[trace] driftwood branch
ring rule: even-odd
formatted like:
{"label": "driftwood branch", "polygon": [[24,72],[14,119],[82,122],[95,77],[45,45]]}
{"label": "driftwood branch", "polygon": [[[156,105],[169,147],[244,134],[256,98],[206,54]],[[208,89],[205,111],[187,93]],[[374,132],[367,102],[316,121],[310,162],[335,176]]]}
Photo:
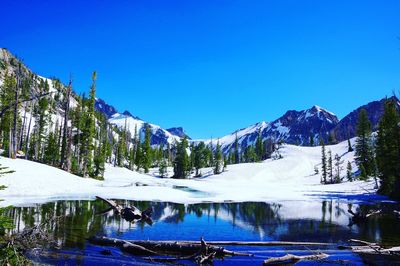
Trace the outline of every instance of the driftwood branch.
{"label": "driftwood branch", "polygon": [[325,259],[325,258],[329,257],[329,255],[324,253],[320,253],[318,254],[309,255],[305,255],[299,256],[300,255],[287,254],[283,256],[279,257],[273,257],[268,259],[263,262],[263,265],[284,264],[293,263],[296,263],[300,261],[305,261],[305,260],[309,261],[313,261]]}
{"label": "driftwood branch", "polygon": [[349,242],[360,244],[360,246],[350,246],[349,248],[355,253],[359,255],[364,259],[369,262],[378,262],[375,264],[383,264],[381,265],[389,264],[394,261],[397,263],[400,261],[400,247],[385,248],[379,245],[378,244],[356,239],[350,239]]}

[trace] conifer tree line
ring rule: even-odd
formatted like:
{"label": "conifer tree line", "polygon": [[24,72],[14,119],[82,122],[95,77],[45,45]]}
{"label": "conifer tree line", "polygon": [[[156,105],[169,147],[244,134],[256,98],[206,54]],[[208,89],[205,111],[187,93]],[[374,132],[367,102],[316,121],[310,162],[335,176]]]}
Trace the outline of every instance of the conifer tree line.
{"label": "conifer tree line", "polygon": [[[348,139],[348,152],[355,151],[355,162],[359,169],[357,173],[352,173],[352,167],[351,162],[347,162],[346,173],[346,178],[350,181],[357,179],[362,180],[366,180],[371,177],[375,179],[376,185],[379,189],[379,193],[396,199],[400,199],[400,118],[398,104],[395,97],[386,100],[384,108],[384,112],[378,124],[378,129],[376,133],[372,133],[372,126],[365,109],[360,110],[357,127],[357,135],[354,149]],[[336,154],[333,159],[331,152],[326,152],[326,148],[322,140],[321,173],[321,183],[337,183],[343,180],[341,173],[343,161],[341,160],[340,156]]]}
{"label": "conifer tree line", "polygon": [[97,76],[95,71],[92,75],[92,82],[88,97],[83,94],[78,96],[73,90],[72,79],[66,87],[57,79],[43,79],[30,72],[20,63],[13,65],[2,64],[3,82],[0,87],[0,147],[2,154],[11,158],[20,157],[54,166],[83,177],[102,179],[105,171],[105,163],[109,163],[134,170],[148,172],[150,167],[154,167],[162,164],[166,166],[172,165],[173,151],[171,146],[152,148],[150,144],[150,126],[145,124],[144,137],[142,142],[140,130],[135,130],[136,134],[132,137],[126,125],[122,129],[108,123],[105,115],[95,110],[96,84]]}
{"label": "conifer tree line", "polygon": [[[281,142],[277,143],[270,139],[263,141],[261,130],[259,130],[253,145],[249,145],[243,150],[241,150],[237,133],[235,136],[235,142],[227,153],[223,153],[219,140],[215,141],[211,140],[207,145],[204,141],[189,145],[187,139],[185,138],[179,143],[176,144],[176,155],[173,162],[173,168],[174,172],[173,177],[178,178],[185,178],[191,175],[198,178],[204,174],[202,168],[211,168],[210,173],[216,174],[220,174],[226,169],[228,165],[250,162],[259,162],[271,157],[272,152],[277,152],[282,144]],[[160,173],[165,173],[165,168],[163,164],[160,168]]]}

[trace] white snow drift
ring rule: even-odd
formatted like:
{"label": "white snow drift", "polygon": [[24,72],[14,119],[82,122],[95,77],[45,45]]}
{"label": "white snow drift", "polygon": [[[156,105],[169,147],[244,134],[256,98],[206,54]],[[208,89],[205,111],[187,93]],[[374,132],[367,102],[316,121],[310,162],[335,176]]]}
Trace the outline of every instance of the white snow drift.
{"label": "white snow drift", "polygon": [[[234,165],[229,165],[227,171],[219,175],[212,175],[210,169],[203,169],[204,177],[200,178],[180,180],[157,177],[157,169],[153,169],[150,175],[143,174],[123,168],[113,167],[107,164],[104,182],[86,178],[82,178],[53,167],[21,159],[0,158],[0,164],[17,172],[0,177],[0,183],[8,187],[4,190],[0,191],[1,205],[20,205],[62,199],[90,199],[97,195],[110,198],[141,200],[164,201],[183,203],[237,201],[262,201],[269,202],[283,200],[309,200],[322,199],[326,197],[335,197],[355,200],[366,197],[376,197],[373,181],[364,182],[360,181],[329,185],[320,185],[320,176],[314,174],[314,167],[320,164],[321,147],[303,147],[291,145],[284,145],[281,151],[283,158],[278,160],[270,159],[260,163],[250,163]],[[327,146],[327,150],[331,150],[333,155],[339,154],[344,162],[343,169],[349,160],[355,170],[354,159],[354,153],[347,153],[347,141],[333,146]],[[345,176],[344,169],[341,176]]]}

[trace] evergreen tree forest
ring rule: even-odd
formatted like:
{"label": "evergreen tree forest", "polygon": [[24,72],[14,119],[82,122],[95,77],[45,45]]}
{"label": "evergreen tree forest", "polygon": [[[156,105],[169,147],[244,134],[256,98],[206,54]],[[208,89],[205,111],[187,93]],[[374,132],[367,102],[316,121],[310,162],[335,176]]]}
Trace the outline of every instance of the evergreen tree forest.
{"label": "evergreen tree forest", "polygon": [[[362,109],[359,113],[357,128],[357,135],[354,148],[355,162],[359,170],[355,173],[353,173],[351,162],[347,162],[345,178],[350,182],[356,179],[363,180],[374,178],[380,194],[386,195],[395,199],[400,199],[400,117],[399,110],[395,101],[396,96],[386,100],[382,117],[380,118],[377,131],[373,134],[370,120],[365,109]],[[322,141],[321,172],[321,183],[325,184],[342,182],[343,177],[341,174],[343,162],[337,153],[333,158],[330,151],[326,152],[326,147]],[[348,152],[353,152],[353,146],[348,138]]]}
{"label": "evergreen tree forest", "polygon": [[[105,115],[95,110],[97,73],[93,72],[88,97],[84,94],[78,95],[74,92],[72,79],[66,87],[57,78],[47,79],[38,77],[15,59],[8,63],[3,63],[1,73],[3,82],[0,86],[0,150],[4,156],[12,158],[18,157],[50,165],[80,176],[98,179],[103,179],[106,163],[148,173],[150,167],[155,167],[162,163],[166,166],[172,165],[172,159],[170,147],[165,148],[161,147],[151,147],[150,128],[147,124],[142,130],[136,130],[132,137],[127,127],[120,128],[107,122]],[[144,132],[144,138],[140,137]]]}

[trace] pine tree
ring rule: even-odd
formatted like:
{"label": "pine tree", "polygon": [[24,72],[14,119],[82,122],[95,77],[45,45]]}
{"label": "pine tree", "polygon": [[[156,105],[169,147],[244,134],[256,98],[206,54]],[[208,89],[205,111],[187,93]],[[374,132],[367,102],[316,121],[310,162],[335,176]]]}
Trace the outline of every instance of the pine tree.
{"label": "pine tree", "polygon": [[347,180],[351,182],[353,181],[352,172],[352,167],[350,161],[348,161],[347,166],[347,170],[346,174]]}
{"label": "pine tree", "polygon": [[371,124],[368,118],[366,110],[362,109],[360,112],[359,117],[357,128],[357,136],[355,148],[355,158],[356,162],[360,169],[363,168],[365,172],[360,176],[364,179],[368,178],[366,177],[371,174],[372,166],[372,153],[371,130]]}
{"label": "pine tree", "polygon": [[95,132],[95,103],[96,83],[97,73],[94,71],[92,75],[92,86],[91,86],[89,98],[87,102],[87,110],[85,119],[86,125],[82,128],[84,128],[83,156],[83,176],[86,177],[94,174],[92,173],[93,153],[94,147],[93,140]]}
{"label": "pine tree", "polygon": [[352,146],[349,137],[348,139],[348,152],[353,152],[354,150]]}
{"label": "pine tree", "polygon": [[329,178],[331,185],[333,182],[333,164],[332,153],[330,149],[327,153],[327,166],[328,180]]}
{"label": "pine tree", "polygon": [[[1,146],[5,151],[5,154],[11,155],[11,139],[10,139],[12,127],[11,126],[13,117],[13,113],[11,109],[7,109],[1,116],[0,130],[1,136],[0,134]],[[0,91],[0,105],[2,109],[6,107],[11,105],[13,101],[13,91],[16,85],[16,81],[12,76],[8,75],[6,70],[4,79],[3,84]]]}
{"label": "pine tree", "polygon": [[381,186],[379,189],[380,193],[391,196],[395,198],[400,198],[400,118],[396,108],[396,103],[392,100],[386,100],[384,112],[378,126],[378,134],[376,144],[376,160]]}
{"label": "pine tree", "polygon": [[70,139],[68,125],[70,109],[70,100],[72,88],[72,82],[71,78],[68,86],[67,86],[63,104],[64,110],[64,117],[63,134],[62,139],[61,156],[60,167],[66,171],[70,171],[71,164],[70,157]]}
{"label": "pine tree", "polygon": [[177,153],[174,162],[174,178],[182,179],[187,177],[189,173],[189,161],[187,151],[188,144],[187,139],[185,136],[177,146]]}
{"label": "pine tree", "polygon": [[158,166],[164,158],[164,145],[165,144],[161,143],[158,148],[158,150],[156,150],[156,154],[155,159],[157,163]]}
{"label": "pine tree", "polygon": [[220,144],[218,139],[215,153],[215,157],[214,164],[215,162],[214,169],[214,174],[220,174],[222,172],[223,166],[223,157]]}
{"label": "pine tree", "polygon": [[314,136],[312,135],[310,135],[310,141],[309,142],[310,146],[314,146]]}
{"label": "pine tree", "polygon": [[43,159],[43,162],[50,165],[56,165],[58,162],[59,152],[59,148],[56,137],[57,136],[57,132],[55,132],[51,131],[47,137],[46,145],[45,147]]}
{"label": "pine tree", "polygon": [[245,162],[249,163],[250,162],[255,162],[257,159],[257,155],[255,151],[255,148],[251,145],[247,147],[246,148],[244,152],[244,155],[243,155]]}
{"label": "pine tree", "polygon": [[228,159],[227,156],[223,156],[223,170],[221,171],[226,171],[228,163]]}
{"label": "pine tree", "polygon": [[127,131],[123,130],[119,132],[119,136],[117,146],[117,151],[116,156],[117,164],[119,167],[123,167],[124,166],[125,158],[125,152],[126,148],[125,137],[126,132]]}
{"label": "pine tree", "polygon": [[142,166],[142,148],[141,139],[141,135],[139,134],[138,140],[135,153],[135,164],[137,168],[136,170],[139,171],[139,170]]}
{"label": "pine tree", "polygon": [[262,136],[261,129],[259,129],[258,132],[258,137],[257,137],[255,150],[257,157],[257,161],[262,161],[263,159],[264,152],[263,151],[263,147]]}
{"label": "pine tree", "polygon": [[15,160],[17,153],[17,145],[18,147],[17,141],[18,137],[17,134],[18,128],[19,110],[18,112],[19,106],[20,89],[21,85],[21,62],[19,62],[18,67],[18,69],[16,75],[16,82],[14,90],[14,100],[13,107],[14,105],[13,112],[13,124],[11,137],[11,141],[10,158],[14,158]]}
{"label": "pine tree", "polygon": [[206,147],[204,142],[201,142],[195,146],[193,152],[194,156],[193,161],[193,165],[196,171],[195,175],[198,177],[202,175],[201,174],[200,169],[206,166]]}
{"label": "pine tree", "polygon": [[213,142],[212,137],[210,142],[209,149],[209,166],[212,167],[214,166],[214,157]]}
{"label": "pine tree", "polygon": [[152,164],[152,150],[150,144],[150,125],[147,124],[146,126],[145,133],[145,139],[143,144],[142,157],[142,162],[145,174],[149,172],[149,169]]}
{"label": "pine tree", "polygon": [[134,145],[129,151],[129,169],[133,171],[134,170],[135,154],[135,150]]}
{"label": "pine tree", "polygon": [[235,137],[235,141],[234,146],[235,144],[234,155],[235,156],[234,159],[235,159],[234,162],[235,164],[239,164],[240,162],[240,157],[239,146],[237,133],[236,131]]}
{"label": "pine tree", "polygon": [[92,175],[95,179],[99,179],[102,180],[104,175],[105,168],[106,146],[106,141],[105,141],[95,149],[93,161],[93,175]]}
{"label": "pine tree", "polygon": [[340,183],[341,181],[341,174],[343,161],[342,161],[340,156],[337,154],[335,154],[334,161],[335,159],[335,164],[334,162],[335,168],[335,178],[334,182],[336,183]]}
{"label": "pine tree", "polygon": [[325,146],[324,142],[321,138],[321,154],[322,152],[321,161],[322,159],[321,168],[322,177],[321,179],[321,183],[326,184],[327,182],[327,160]]}
{"label": "pine tree", "polygon": [[167,163],[166,159],[162,158],[164,159],[161,159],[159,166],[159,174],[161,178],[162,178],[166,177],[167,173]]}

